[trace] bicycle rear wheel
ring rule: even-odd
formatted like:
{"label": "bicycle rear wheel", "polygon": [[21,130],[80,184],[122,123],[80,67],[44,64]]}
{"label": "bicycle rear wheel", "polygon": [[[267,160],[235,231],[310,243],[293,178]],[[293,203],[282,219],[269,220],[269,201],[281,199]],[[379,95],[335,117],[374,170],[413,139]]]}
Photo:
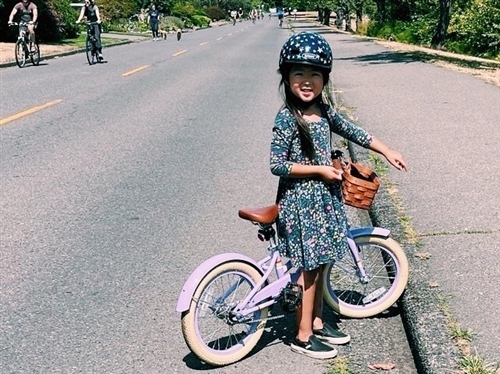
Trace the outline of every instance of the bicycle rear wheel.
{"label": "bicycle rear wheel", "polygon": [[24,41],[18,40],[15,45],[15,57],[17,65],[21,68],[25,66],[26,62],[26,51],[27,49]]}
{"label": "bicycle rear wheel", "polygon": [[350,253],[346,254],[343,259],[327,266],[323,274],[323,294],[325,302],[335,311],[341,315],[353,318],[365,318],[374,316],[388,309],[397,301],[404,291],[408,282],[409,270],[407,258],[403,250],[397,242],[391,238],[384,238],[371,236],[355,237],[355,242],[358,247],[364,268],[369,279],[362,281],[358,274],[358,269]]}
{"label": "bicycle rear wheel", "polygon": [[233,322],[231,312],[249,293],[263,276],[259,271],[247,263],[239,261],[232,261],[217,266],[206,275],[198,286],[191,302],[190,308],[182,314],[182,330],[185,341],[192,352],[203,361],[214,366],[224,366],[238,361],[247,355],[255,346],[264,332],[268,311],[267,307],[250,315],[247,322],[241,323]]}
{"label": "bicycle rear wheel", "polygon": [[86,54],[89,65],[91,65],[95,64],[94,49],[94,44],[90,37],[88,35],[86,38]]}
{"label": "bicycle rear wheel", "polygon": [[33,65],[38,66],[40,61],[40,51],[38,42],[36,42],[32,44],[32,49],[30,52],[30,58]]}

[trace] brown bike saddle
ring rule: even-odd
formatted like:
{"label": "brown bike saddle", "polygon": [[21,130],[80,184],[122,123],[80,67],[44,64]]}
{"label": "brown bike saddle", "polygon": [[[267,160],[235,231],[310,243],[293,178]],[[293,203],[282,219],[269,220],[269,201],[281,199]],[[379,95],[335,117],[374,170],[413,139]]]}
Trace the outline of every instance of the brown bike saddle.
{"label": "brown bike saddle", "polygon": [[248,208],[240,209],[238,213],[239,217],[250,221],[262,224],[271,224],[275,222],[278,216],[278,206],[279,205],[275,204],[270,206],[259,208]]}

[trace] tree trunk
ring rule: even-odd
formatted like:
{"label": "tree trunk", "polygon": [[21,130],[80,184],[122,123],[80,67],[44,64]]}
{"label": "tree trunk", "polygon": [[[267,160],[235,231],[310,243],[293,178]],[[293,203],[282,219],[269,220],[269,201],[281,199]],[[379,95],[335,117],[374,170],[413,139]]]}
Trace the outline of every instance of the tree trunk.
{"label": "tree trunk", "polygon": [[318,22],[322,24],[323,24],[323,15],[322,11],[319,7],[319,5],[316,9],[318,13]]}
{"label": "tree trunk", "polygon": [[323,21],[323,25],[328,26],[330,26],[330,19],[331,9],[325,8],[323,10],[324,19]]}
{"label": "tree trunk", "polygon": [[361,7],[357,7],[356,12],[356,24],[355,22],[356,28],[356,32],[358,32],[360,25],[361,27],[363,13],[362,11],[362,7],[360,6]]}
{"label": "tree trunk", "polygon": [[448,25],[449,27],[451,8],[451,0],[440,0],[440,13],[439,22],[436,30],[431,41],[431,47],[439,49],[443,48],[447,33]]}
{"label": "tree trunk", "polygon": [[376,20],[379,22],[385,22],[386,20],[387,15],[386,12],[386,1],[384,0],[374,0],[376,4],[377,9]]}

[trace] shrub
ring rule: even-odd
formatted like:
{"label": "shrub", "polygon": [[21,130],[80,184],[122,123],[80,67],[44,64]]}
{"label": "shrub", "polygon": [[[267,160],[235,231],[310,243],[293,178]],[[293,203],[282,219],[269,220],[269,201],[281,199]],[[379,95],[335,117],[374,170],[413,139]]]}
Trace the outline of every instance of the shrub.
{"label": "shrub", "polygon": [[205,12],[210,19],[213,20],[217,20],[217,21],[225,18],[225,14],[223,10],[221,8],[214,6],[212,6],[205,9]]}
{"label": "shrub", "polygon": [[201,15],[194,15],[189,18],[190,22],[191,20],[192,26],[198,27],[202,27],[209,26],[211,21],[211,20],[209,17]]}
{"label": "shrub", "polygon": [[57,41],[66,38],[73,38],[77,36],[79,31],[76,21],[78,14],[71,6],[69,0],[50,0],[39,6],[39,22],[37,30],[40,30],[39,35],[40,40],[49,41]]}
{"label": "shrub", "polygon": [[160,28],[163,30],[171,30],[182,29],[185,27],[184,23],[180,18],[172,16],[168,16],[160,19]]}
{"label": "shrub", "polygon": [[500,53],[500,5],[498,0],[474,0],[469,8],[461,13],[454,14],[450,23],[450,37],[447,44],[450,48],[455,48],[467,53],[487,57],[497,57]]}

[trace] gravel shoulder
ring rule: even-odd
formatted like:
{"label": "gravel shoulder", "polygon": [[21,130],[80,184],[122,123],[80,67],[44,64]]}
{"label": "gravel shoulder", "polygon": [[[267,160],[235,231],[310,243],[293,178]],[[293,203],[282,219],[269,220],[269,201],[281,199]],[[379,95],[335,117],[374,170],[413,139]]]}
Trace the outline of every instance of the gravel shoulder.
{"label": "gravel shoulder", "polygon": [[457,71],[478,77],[493,85],[500,86],[500,61],[489,60],[471,56],[461,55],[439,50],[435,50],[428,48],[396,42],[380,40],[376,40],[376,43],[382,45],[388,49],[410,55],[414,58],[452,70]]}

